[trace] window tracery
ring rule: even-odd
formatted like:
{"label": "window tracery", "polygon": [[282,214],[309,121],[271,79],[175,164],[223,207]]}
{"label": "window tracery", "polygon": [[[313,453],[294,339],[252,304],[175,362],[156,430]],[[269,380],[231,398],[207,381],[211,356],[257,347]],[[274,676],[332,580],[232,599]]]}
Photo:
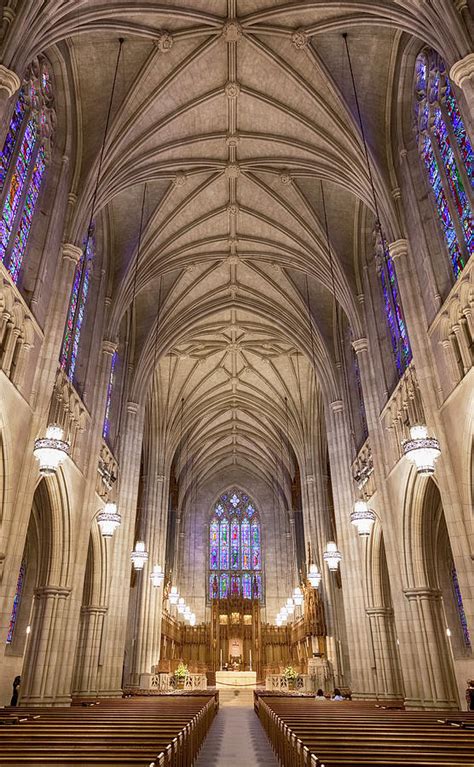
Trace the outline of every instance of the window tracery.
{"label": "window tracery", "polygon": [[261,528],[259,516],[252,501],[247,495],[235,489],[221,495],[215,506],[209,529],[209,599],[236,597],[263,599],[262,555],[261,550]]}
{"label": "window tracery", "polygon": [[17,284],[24,258],[35,211],[50,154],[51,140],[55,123],[55,116],[52,84],[47,62],[43,58],[35,60],[29,69],[19,93],[0,158],[0,258],[10,273],[13,280]]}
{"label": "window tracery", "polygon": [[455,277],[459,276],[474,248],[473,202],[472,189],[474,185],[474,156],[451,84],[445,70],[444,63],[437,53],[431,50],[424,50],[417,58],[415,69],[415,116],[418,145],[428,181],[432,191],[439,220]]}

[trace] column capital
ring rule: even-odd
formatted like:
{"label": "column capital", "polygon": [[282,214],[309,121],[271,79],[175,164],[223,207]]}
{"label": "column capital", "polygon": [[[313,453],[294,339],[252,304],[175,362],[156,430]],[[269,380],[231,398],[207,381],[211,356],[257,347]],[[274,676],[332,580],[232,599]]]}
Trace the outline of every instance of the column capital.
{"label": "column capital", "polygon": [[35,597],[40,598],[47,598],[52,597],[67,598],[70,594],[72,590],[70,587],[64,587],[52,585],[47,585],[45,586],[39,587],[34,590]]}
{"label": "column capital", "polygon": [[92,615],[106,614],[108,610],[108,606],[86,605],[81,607],[81,613],[85,614]]}
{"label": "column capital", "polygon": [[335,413],[338,413],[343,411],[344,410],[344,406],[343,401],[340,399],[331,402],[330,405],[331,410]]}
{"label": "column capital", "polygon": [[423,600],[430,601],[436,601],[441,599],[441,590],[425,586],[423,587],[419,587],[404,589],[403,592],[409,601],[419,601]]}
{"label": "column capital", "polygon": [[63,260],[67,261],[71,261],[75,264],[78,263],[82,255],[82,249],[79,247],[71,243],[62,243],[62,256]]}
{"label": "column capital", "polygon": [[107,355],[113,356],[113,354],[117,351],[118,345],[117,341],[112,341],[108,339],[104,339],[102,343],[102,351]]}
{"label": "column capital", "polygon": [[364,337],[354,340],[352,343],[353,348],[357,355],[363,352],[367,352],[369,347],[368,343],[368,339]]}
{"label": "column capital", "polygon": [[474,53],[469,53],[468,55],[454,64],[451,68],[449,74],[450,79],[455,83],[455,85],[463,89],[470,79],[474,77]]}
{"label": "column capital", "polygon": [[384,617],[388,617],[393,615],[393,608],[384,606],[375,606],[371,607],[366,607],[366,614],[369,616]]}
{"label": "column capital", "polygon": [[392,260],[409,255],[408,254],[408,240],[404,239],[399,239],[389,244],[389,252]]}
{"label": "column capital", "polygon": [[21,85],[20,79],[15,72],[0,64],[0,90],[3,90],[7,92],[9,98],[11,98],[19,89]]}

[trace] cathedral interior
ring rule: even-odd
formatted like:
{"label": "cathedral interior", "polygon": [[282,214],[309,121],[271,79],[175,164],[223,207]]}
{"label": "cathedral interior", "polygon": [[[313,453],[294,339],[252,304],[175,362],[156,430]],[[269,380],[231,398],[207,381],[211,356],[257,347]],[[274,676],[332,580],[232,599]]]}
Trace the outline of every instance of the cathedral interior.
{"label": "cathedral interior", "polygon": [[176,685],[183,666],[187,685],[214,687],[223,673],[255,675],[257,687],[288,690],[293,670],[300,689],[348,690],[355,701],[395,701],[410,710],[465,710],[466,685],[473,678],[474,604],[474,308],[473,268],[474,6],[470,0],[303,0],[4,0],[1,4],[0,52],[0,706],[8,706],[15,677],[21,706],[68,707],[75,700],[104,699]]}

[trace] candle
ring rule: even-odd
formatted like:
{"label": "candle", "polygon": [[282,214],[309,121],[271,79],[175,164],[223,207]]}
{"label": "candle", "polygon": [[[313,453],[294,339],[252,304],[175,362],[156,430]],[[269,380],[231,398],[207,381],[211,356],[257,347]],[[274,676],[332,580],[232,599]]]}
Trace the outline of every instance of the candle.
{"label": "candle", "polygon": [[249,652],[250,666],[250,671],[252,671],[252,653],[250,648]]}
{"label": "candle", "polygon": [[223,660],[223,651],[221,647],[220,652],[220,669],[222,672]]}

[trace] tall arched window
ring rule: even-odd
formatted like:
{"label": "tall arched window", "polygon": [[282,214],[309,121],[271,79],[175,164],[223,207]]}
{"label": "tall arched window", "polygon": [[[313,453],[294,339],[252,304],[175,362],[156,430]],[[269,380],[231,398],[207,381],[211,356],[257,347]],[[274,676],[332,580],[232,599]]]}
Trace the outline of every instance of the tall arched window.
{"label": "tall arched window", "polygon": [[107,390],[105,416],[103,426],[103,438],[108,439],[110,435],[110,416],[112,397],[115,379],[115,368],[117,360],[117,351],[115,351],[112,357],[111,366]]}
{"label": "tall arched window", "polygon": [[382,243],[380,235],[376,236],[375,254],[376,266],[382,291],[383,303],[394,361],[399,378],[402,376],[412,359],[412,353],[402,306],[394,265],[386,245]]}
{"label": "tall arched window", "polygon": [[6,643],[11,645],[13,638],[20,604],[24,586],[26,566],[24,559],[21,564],[17,582],[17,585],[13,603]]}
{"label": "tall arched window", "polygon": [[473,206],[474,156],[444,64],[438,54],[431,50],[424,50],[417,58],[415,76],[415,115],[419,150],[433,195],[439,219],[455,277],[459,275],[474,249]]}
{"label": "tall arched window", "polygon": [[82,255],[76,267],[67,318],[60,358],[60,365],[72,382],[75,371],[82,327],[83,323],[95,250],[95,241],[93,227],[91,227],[85,242]]}
{"label": "tall arched window", "polygon": [[254,505],[249,497],[236,489],[221,495],[215,506],[210,524],[209,569],[209,599],[236,597],[241,596],[246,599],[263,599],[263,585],[260,519]]}
{"label": "tall arched window", "polygon": [[38,59],[31,65],[18,96],[3,149],[0,155],[0,258],[10,273],[14,282],[18,281],[20,271],[26,251],[28,239],[50,151],[50,144],[55,118],[51,80],[47,62],[43,59]]}

